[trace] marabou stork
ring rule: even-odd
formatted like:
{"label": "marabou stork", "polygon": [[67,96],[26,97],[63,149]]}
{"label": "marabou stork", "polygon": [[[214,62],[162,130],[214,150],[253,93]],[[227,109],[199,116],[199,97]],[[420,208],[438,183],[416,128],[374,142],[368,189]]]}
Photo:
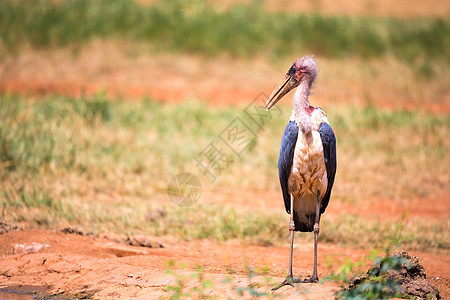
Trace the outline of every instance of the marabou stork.
{"label": "marabou stork", "polygon": [[[272,290],[275,290],[285,285],[294,286],[294,283],[307,282],[318,282],[317,263],[317,248],[320,216],[325,210],[329,202],[336,171],[336,141],[334,133],[323,110],[310,105],[308,99],[312,85],[317,75],[317,64],[311,56],[304,56],[296,61],[271,94],[265,106],[267,111],[272,107],[293,88],[298,87],[294,95],[294,106],[290,120],[286,127],[282,138],[278,163],[279,177],[286,211],[290,216],[289,228],[290,232],[290,256],[288,277]],[[309,232],[314,231],[314,269],[311,277],[303,280],[293,278],[292,266],[294,231]]]}

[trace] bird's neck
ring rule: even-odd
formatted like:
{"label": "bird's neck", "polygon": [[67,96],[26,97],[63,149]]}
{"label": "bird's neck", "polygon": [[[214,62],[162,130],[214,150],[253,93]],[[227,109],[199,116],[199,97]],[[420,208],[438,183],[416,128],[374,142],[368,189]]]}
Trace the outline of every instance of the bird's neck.
{"label": "bird's neck", "polygon": [[292,113],[294,119],[297,124],[301,130],[305,135],[309,135],[312,130],[311,117],[310,119],[311,109],[308,99],[310,92],[311,85],[306,81],[302,81],[298,87],[294,95],[294,107]]}

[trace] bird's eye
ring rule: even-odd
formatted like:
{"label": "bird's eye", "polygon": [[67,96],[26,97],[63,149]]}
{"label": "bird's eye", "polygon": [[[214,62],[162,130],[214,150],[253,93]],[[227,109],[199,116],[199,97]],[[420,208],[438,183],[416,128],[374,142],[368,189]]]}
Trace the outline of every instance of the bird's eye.
{"label": "bird's eye", "polygon": [[295,73],[296,71],[294,67],[291,67],[288,73],[290,75],[296,74]]}
{"label": "bird's eye", "polygon": [[305,67],[301,67],[300,69],[299,67],[299,71],[303,73],[307,72],[306,68]]}

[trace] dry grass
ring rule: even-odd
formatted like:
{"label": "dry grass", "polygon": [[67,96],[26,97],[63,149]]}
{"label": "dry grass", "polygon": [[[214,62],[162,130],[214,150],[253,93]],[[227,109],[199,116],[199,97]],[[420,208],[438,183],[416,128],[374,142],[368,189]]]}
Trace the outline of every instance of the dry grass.
{"label": "dry grass", "polygon": [[[98,232],[139,233],[162,235],[175,235],[185,239],[208,238],[223,240],[234,238],[248,239],[255,243],[268,244],[284,241],[287,233],[284,229],[284,213],[281,208],[268,214],[264,210],[256,208],[249,213],[238,206],[224,208],[219,197],[223,190],[246,191],[270,191],[279,189],[275,177],[279,142],[288,114],[288,108],[284,107],[281,116],[275,117],[259,131],[255,142],[239,156],[226,152],[234,159],[227,169],[221,172],[213,184],[209,176],[203,175],[194,158],[211,142],[221,145],[219,135],[237,115],[250,124],[244,113],[236,108],[213,108],[201,103],[161,104],[147,100],[136,102],[111,101],[100,94],[93,98],[73,99],[62,97],[49,97],[33,101],[3,95],[1,99],[0,145],[2,218],[8,221],[23,222],[31,226],[56,227],[68,225],[82,226]],[[362,109],[346,105],[328,108],[330,120],[338,138],[339,165],[333,201],[357,204],[374,197],[406,200],[415,197],[430,197],[444,193],[448,185],[449,144],[445,137],[449,135],[450,123],[449,117],[422,113],[393,112],[367,107]],[[360,246],[385,242],[397,220],[391,218],[366,220],[358,216],[348,218],[336,216],[332,223],[324,222],[324,240],[335,242],[345,240],[348,244]],[[178,172],[191,172],[199,177],[208,198],[189,209],[176,208],[167,198],[166,191],[169,180]],[[447,249],[445,234],[449,226],[440,224],[439,220],[427,222],[408,220],[402,233],[406,244],[419,250],[427,247]],[[149,221],[147,213],[161,208],[167,212],[167,216]],[[359,235],[370,239],[350,239]]]}

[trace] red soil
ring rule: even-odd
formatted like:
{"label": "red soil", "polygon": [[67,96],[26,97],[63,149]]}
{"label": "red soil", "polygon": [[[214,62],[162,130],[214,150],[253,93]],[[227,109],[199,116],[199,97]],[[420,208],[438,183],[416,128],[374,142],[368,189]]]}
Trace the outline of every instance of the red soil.
{"label": "red soil", "polygon": [[[165,272],[171,268],[167,264],[169,260],[176,262],[175,271],[179,274],[187,274],[194,271],[199,264],[204,269],[206,278],[213,281],[216,293],[233,297],[232,287],[221,282],[231,269],[235,272],[232,276],[235,284],[246,285],[250,281],[245,274],[245,265],[249,264],[257,268],[268,267],[270,276],[276,281],[281,281],[287,267],[288,247],[265,247],[250,245],[236,241],[220,244],[209,241],[184,242],[163,237],[162,243],[166,248],[149,248],[129,246],[117,243],[105,238],[97,238],[44,230],[11,231],[0,236],[0,253],[4,256],[0,260],[0,288],[6,288],[10,290],[20,290],[20,285],[32,286],[48,294],[89,295],[96,299],[136,297],[146,299],[164,296],[166,285],[176,285],[175,277]],[[439,288],[444,299],[450,295],[450,262],[448,255],[416,252],[409,253],[418,256],[427,272],[427,278]],[[345,256],[356,262],[367,255],[367,250],[356,250],[323,243],[319,245],[319,278],[331,274],[326,262],[333,258],[334,262],[332,268],[341,265]],[[326,299],[332,296],[337,287],[329,283],[323,284],[302,284],[299,290],[284,288],[277,293],[295,298],[299,296],[299,291],[307,292],[306,296],[316,299]],[[312,273],[312,244],[296,244],[294,256],[294,273],[306,277]],[[191,279],[186,282],[187,289],[196,285],[195,280]],[[257,277],[254,281],[262,281],[261,277]]]}

